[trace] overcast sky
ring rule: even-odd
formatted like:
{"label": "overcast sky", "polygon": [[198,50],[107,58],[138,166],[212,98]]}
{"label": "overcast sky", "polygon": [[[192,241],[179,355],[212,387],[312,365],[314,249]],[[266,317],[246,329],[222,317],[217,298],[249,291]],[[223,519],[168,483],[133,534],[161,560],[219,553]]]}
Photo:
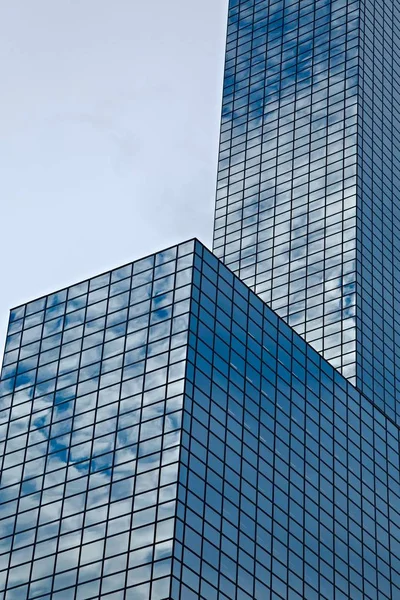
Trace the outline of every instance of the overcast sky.
{"label": "overcast sky", "polygon": [[0,70],[1,92],[0,132],[0,245],[1,267],[0,324],[0,356],[3,350],[9,308],[194,236],[211,246],[227,8],[227,0],[20,0],[1,2],[0,15]]}

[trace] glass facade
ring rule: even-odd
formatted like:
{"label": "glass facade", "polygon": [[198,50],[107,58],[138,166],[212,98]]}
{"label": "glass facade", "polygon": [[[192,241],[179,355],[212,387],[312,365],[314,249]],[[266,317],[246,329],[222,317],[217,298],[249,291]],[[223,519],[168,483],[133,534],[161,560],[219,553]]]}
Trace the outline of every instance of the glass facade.
{"label": "glass facade", "polygon": [[391,600],[400,598],[400,278],[399,129],[400,59],[396,34],[400,27],[400,2],[383,0],[230,0],[213,254],[194,239],[11,310],[0,384],[0,600]]}
{"label": "glass facade", "polygon": [[359,128],[359,173],[357,207],[357,264],[359,296],[357,302],[359,307],[360,325],[357,329],[358,365],[357,387],[370,397],[391,417],[400,420],[400,204],[400,131],[399,113],[400,91],[400,50],[397,43],[397,32],[400,27],[400,1],[364,0],[360,8],[360,66],[360,105]]}
{"label": "glass facade", "polygon": [[91,598],[154,600],[169,597],[176,503],[194,245],[192,241],[35,301],[11,311],[0,389],[0,444],[1,450],[0,519],[0,600],[52,599],[56,600],[81,600]]}
{"label": "glass facade", "polygon": [[205,249],[197,245],[193,286],[178,498],[176,545],[174,555],[173,598],[184,600],[304,600],[378,600],[400,598],[400,514],[399,429],[241,282]]}
{"label": "glass facade", "polygon": [[214,236],[214,253],[352,383],[359,388],[392,418],[397,419],[400,383],[399,364],[400,353],[399,270],[400,226],[397,198],[399,191],[399,87],[398,49],[394,36],[400,25],[400,2],[383,0],[230,0]]}
{"label": "glass facade", "polygon": [[325,360],[203,245],[193,240],[12,310],[0,387],[0,433],[2,477],[0,486],[0,600],[85,600],[103,598],[117,600],[315,600],[389,600],[400,596],[400,487],[398,427]]}

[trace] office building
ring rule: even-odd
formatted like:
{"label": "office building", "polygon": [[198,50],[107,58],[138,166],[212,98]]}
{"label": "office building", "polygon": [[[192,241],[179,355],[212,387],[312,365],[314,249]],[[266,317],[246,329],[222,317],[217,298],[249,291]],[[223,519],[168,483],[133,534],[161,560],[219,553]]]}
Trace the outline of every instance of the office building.
{"label": "office building", "polygon": [[396,35],[400,18],[398,2],[326,0],[230,0],[228,34],[213,254],[193,239],[11,310],[0,385],[0,600],[391,600],[400,598],[399,348],[398,91],[399,71]]}
{"label": "office building", "polygon": [[398,427],[388,419],[201,244],[193,240],[12,310],[1,383],[1,438],[4,442],[0,499],[0,597],[4,600],[164,599],[183,600],[319,599],[394,599],[400,595],[400,488]]}
{"label": "office building", "polygon": [[214,241],[214,253],[346,377],[395,420],[399,411],[400,365],[400,254],[399,162],[400,150],[399,104],[400,94],[400,57],[395,35],[400,26],[400,2],[384,0],[331,0],[273,1],[232,0],[229,4],[228,29]]}

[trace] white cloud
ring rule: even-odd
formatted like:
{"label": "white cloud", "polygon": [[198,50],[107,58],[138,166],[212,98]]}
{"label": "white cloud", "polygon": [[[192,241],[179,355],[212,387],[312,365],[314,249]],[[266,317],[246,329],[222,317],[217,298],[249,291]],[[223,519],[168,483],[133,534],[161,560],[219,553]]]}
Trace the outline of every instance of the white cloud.
{"label": "white cloud", "polygon": [[50,0],[16,0],[3,6],[0,26],[0,53],[4,58],[0,67],[2,83],[2,112],[0,118],[0,251],[2,258],[2,294],[0,298],[0,347],[3,343],[9,308],[194,235],[211,244],[227,0],[204,0],[200,3],[189,3],[184,0],[142,2],[97,0],[54,2]]}

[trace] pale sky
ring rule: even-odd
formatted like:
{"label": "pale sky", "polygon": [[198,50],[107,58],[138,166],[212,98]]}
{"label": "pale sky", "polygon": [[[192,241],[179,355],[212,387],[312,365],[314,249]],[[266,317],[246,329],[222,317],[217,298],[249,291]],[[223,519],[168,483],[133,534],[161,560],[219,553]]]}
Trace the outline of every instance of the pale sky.
{"label": "pale sky", "polygon": [[227,9],[227,0],[19,0],[1,2],[0,13],[0,69],[1,91],[0,133],[0,251],[1,261],[0,328],[0,358],[3,351],[9,308],[194,236],[211,247]]}

